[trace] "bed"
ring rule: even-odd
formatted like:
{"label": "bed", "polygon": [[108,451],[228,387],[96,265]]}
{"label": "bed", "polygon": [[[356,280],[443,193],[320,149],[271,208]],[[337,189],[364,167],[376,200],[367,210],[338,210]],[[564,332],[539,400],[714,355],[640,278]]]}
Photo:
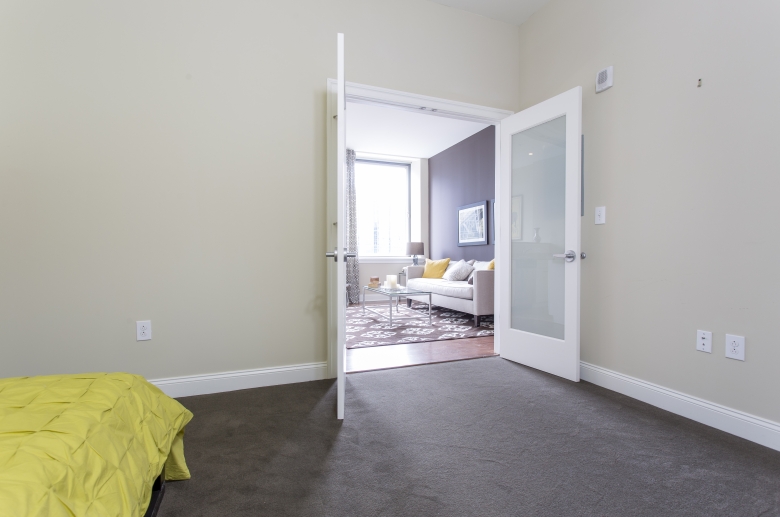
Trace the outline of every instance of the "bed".
{"label": "bed", "polygon": [[183,447],[184,429],[193,416],[187,409],[141,377],[125,373],[94,373],[86,374],[0,379],[0,517],[144,517],[158,508],[165,480],[189,479],[190,475],[184,457]]}

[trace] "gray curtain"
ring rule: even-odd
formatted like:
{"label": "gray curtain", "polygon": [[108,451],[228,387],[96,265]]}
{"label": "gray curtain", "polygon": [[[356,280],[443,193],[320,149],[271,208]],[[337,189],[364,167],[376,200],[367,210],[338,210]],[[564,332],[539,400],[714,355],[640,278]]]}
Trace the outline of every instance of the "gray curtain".
{"label": "gray curtain", "polygon": [[[348,148],[346,152],[345,205],[345,218],[346,222],[345,243],[348,252],[357,254],[358,250],[357,229],[357,215],[355,181],[355,151]],[[359,303],[360,299],[359,270],[359,257],[347,258],[346,269],[347,295],[350,303]]]}

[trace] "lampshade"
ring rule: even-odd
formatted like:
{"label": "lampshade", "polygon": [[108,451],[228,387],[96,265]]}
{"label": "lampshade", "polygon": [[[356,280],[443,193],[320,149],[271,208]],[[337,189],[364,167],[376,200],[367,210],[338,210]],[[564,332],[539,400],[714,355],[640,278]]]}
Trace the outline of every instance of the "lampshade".
{"label": "lampshade", "polygon": [[408,242],[406,246],[406,255],[424,255],[424,242]]}

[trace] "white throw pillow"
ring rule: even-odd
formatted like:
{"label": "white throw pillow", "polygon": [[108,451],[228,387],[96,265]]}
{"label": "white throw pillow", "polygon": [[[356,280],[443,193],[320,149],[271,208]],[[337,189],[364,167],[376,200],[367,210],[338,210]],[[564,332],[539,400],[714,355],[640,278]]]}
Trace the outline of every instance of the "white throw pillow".
{"label": "white throw pillow", "polygon": [[473,272],[479,270],[488,270],[489,261],[476,261],[473,265],[473,269],[467,278],[467,281],[471,284],[473,284]]}
{"label": "white throw pillow", "polygon": [[473,267],[463,260],[461,260],[456,263],[447,269],[443,276],[443,279],[451,281],[461,281],[466,279],[472,273]]}

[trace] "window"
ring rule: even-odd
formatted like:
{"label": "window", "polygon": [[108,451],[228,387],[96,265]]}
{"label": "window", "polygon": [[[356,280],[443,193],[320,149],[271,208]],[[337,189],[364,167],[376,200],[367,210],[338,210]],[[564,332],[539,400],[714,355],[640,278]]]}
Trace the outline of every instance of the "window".
{"label": "window", "polygon": [[356,160],[355,169],[355,183],[357,215],[358,249],[359,256],[405,256],[406,247],[410,234],[410,165],[363,160]]}

